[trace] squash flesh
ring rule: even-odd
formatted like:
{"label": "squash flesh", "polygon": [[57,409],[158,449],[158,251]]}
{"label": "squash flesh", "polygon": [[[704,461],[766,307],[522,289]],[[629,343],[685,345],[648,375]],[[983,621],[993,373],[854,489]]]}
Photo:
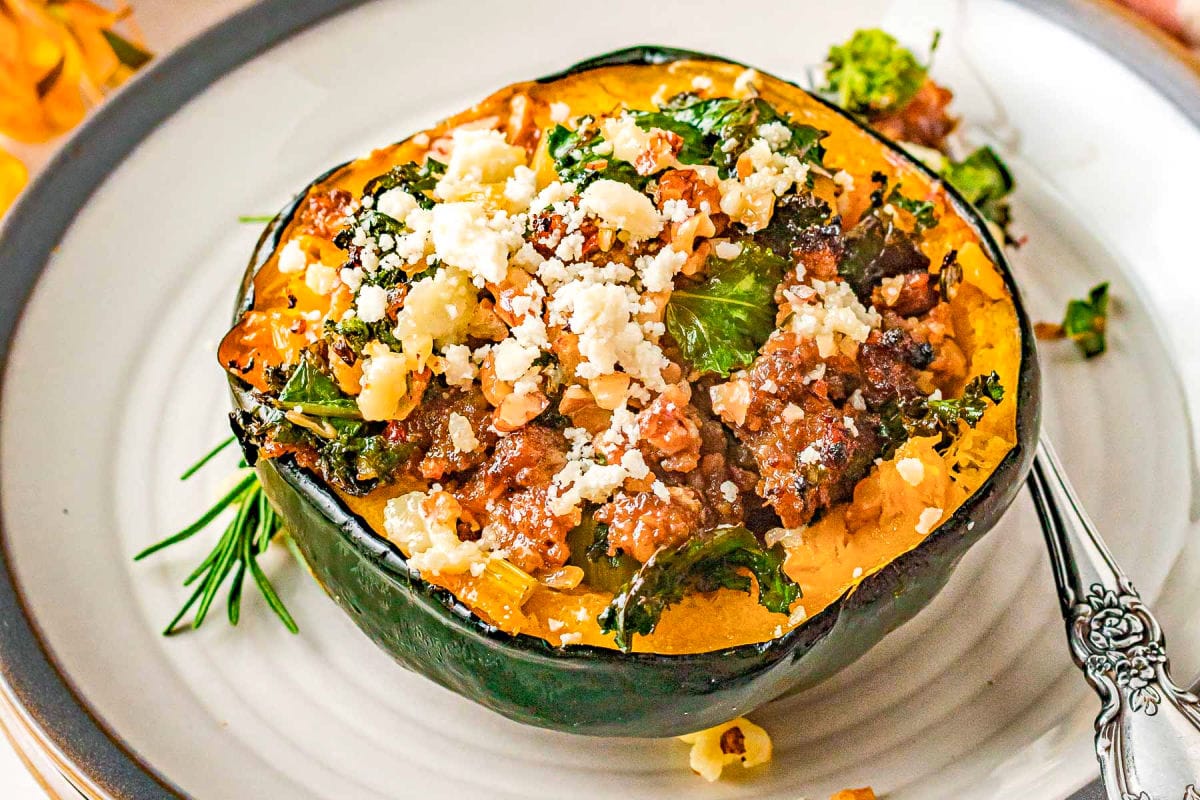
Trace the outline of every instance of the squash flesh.
{"label": "squash flesh", "polygon": [[[983,483],[1016,442],[1016,399],[989,409],[977,428],[965,432],[942,457],[918,441],[910,442],[860,483],[854,502],[859,512],[879,504],[877,519],[848,533],[845,505],[835,508],[788,547],[787,572],[802,586],[804,617],[816,615],[871,574],[920,544],[928,534],[917,529],[923,511],[941,507],[943,521]],[[828,131],[826,164],[856,177],[847,217],[866,206],[871,172],[881,171],[909,195],[935,201],[942,219],[920,245],[935,265],[952,249],[959,251],[965,279],[951,305],[955,333],[968,359],[967,376],[997,371],[1005,388],[1016,390],[1021,344],[1016,311],[999,270],[984,256],[974,230],[956,215],[938,186],[845,119],[789,85],[764,75],[756,80],[761,96],[796,119]],[[652,98],[687,90],[698,75],[713,80],[713,95],[733,95],[742,68],[721,62],[678,62],[662,67],[630,66],[601,68],[546,83],[525,83],[504,89],[473,108],[426,132],[433,141],[460,124],[513,112],[515,98],[526,97],[530,127],[551,126],[550,103],[566,103],[574,114],[607,112],[622,102],[633,108],[652,108]],[[654,633],[637,639],[634,650],[670,654],[703,652],[773,639],[804,620],[769,613],[748,593],[723,591],[692,596],[668,610]],[[521,608],[513,607],[498,586],[466,574],[423,577],[453,592],[483,618],[508,633],[526,633],[558,644],[564,632],[578,634],[578,642],[611,647],[611,638],[600,633],[595,617],[611,598],[605,593],[537,588]],[[280,273],[276,253],[255,278],[255,309],[263,313],[246,317],[222,344],[221,363],[242,359],[248,344],[270,338],[273,349],[258,349],[284,362],[297,346],[294,335],[278,333],[310,312],[329,313],[331,301],[296,287],[297,279]],[[366,181],[391,166],[423,157],[426,149],[410,139],[342,169],[311,191],[341,188],[357,195]],[[362,498],[342,495],[343,502],[380,532],[385,501],[417,487],[392,484]],[[899,478],[894,464],[902,458],[918,458],[925,466],[925,480],[916,487]],[[533,160],[542,185],[554,177],[543,146]],[[245,379],[262,389],[261,358]],[[322,263],[336,264],[341,255],[321,250]],[[288,290],[296,297],[295,307],[288,308]]]}

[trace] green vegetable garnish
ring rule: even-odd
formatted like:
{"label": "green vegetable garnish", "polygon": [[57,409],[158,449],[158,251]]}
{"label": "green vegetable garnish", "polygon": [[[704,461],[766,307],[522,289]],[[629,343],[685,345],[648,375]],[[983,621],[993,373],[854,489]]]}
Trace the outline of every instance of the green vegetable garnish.
{"label": "green vegetable garnish", "polygon": [[908,197],[900,193],[899,189],[894,189],[888,199],[888,203],[906,211],[914,217],[916,224],[913,232],[918,233],[936,226],[938,221],[935,212],[935,204],[931,201],[919,201]]}
{"label": "green vegetable garnish", "polygon": [[[193,606],[197,606],[191,625],[194,630],[202,625],[220,587],[232,576],[228,592],[227,611],[230,624],[237,625],[240,618],[241,597],[246,573],[250,574],[268,604],[289,631],[298,633],[298,627],[257,562],[257,557],[265,552],[270,542],[282,530],[282,521],[268,501],[256,474],[241,462],[242,471],[237,484],[195,521],[179,532],[145,549],[135,556],[136,561],[187,539],[204,529],[228,508],[236,509],[236,513],[212,551],[184,582],[184,587],[199,582],[194,592],[163,632],[165,636],[177,632],[177,626]],[[231,437],[207,454],[180,477],[186,481],[235,439]]]}
{"label": "green vegetable garnish", "polygon": [[1007,199],[1016,185],[1008,168],[992,148],[983,145],[963,160],[958,162],[947,160],[940,172],[943,178],[956,189],[987,218],[1003,230],[1007,241],[1012,242],[1007,230],[1011,217]]}
{"label": "green vegetable garnish", "polygon": [[[851,113],[868,117],[876,117],[900,109],[910,101],[927,79],[928,65],[920,63],[911,51],[898,43],[894,37],[879,29],[857,30],[848,42],[831,47],[827,57],[826,82],[821,91],[832,96],[837,104]],[[939,36],[935,34],[930,53],[936,49]]]}
{"label": "green vegetable garnish", "polygon": [[613,158],[611,152],[601,153],[606,142],[593,118],[585,116],[580,119],[576,131],[558,124],[547,133],[548,152],[554,160],[556,172],[563,182],[574,183],[579,192],[593,181],[601,178],[627,183],[641,190],[646,184],[649,178],[639,175],[631,163]]}
{"label": "green vegetable garnish", "polygon": [[362,419],[354,398],[344,394],[332,379],[322,372],[311,353],[306,352],[278,396],[279,405],[286,411],[294,410],[304,414],[316,416]]}
{"label": "green vegetable garnish", "polygon": [[274,215],[238,215],[238,222],[244,224],[263,224],[271,222],[274,218]]}
{"label": "green vegetable garnish", "polygon": [[584,581],[588,586],[601,591],[618,592],[637,570],[639,565],[635,559],[620,552],[614,556],[608,556],[608,526],[595,521],[589,512],[580,524],[568,534],[567,541],[570,551],[568,563],[581,568],[584,573]]}
{"label": "green vegetable garnish", "polygon": [[820,143],[827,133],[811,126],[793,123],[760,97],[742,100],[727,98],[701,100],[694,95],[684,94],[672,98],[657,112],[630,112],[642,129],[661,128],[675,133],[683,139],[684,145],[678,157],[684,164],[710,164],[718,168],[722,177],[730,177],[739,157],[760,136],[759,127],[777,122],[786,127],[790,134],[789,140],[776,148],[776,152],[818,165],[822,163],[824,150]]}
{"label": "green vegetable garnish", "polygon": [[375,198],[386,191],[395,188],[399,188],[413,196],[421,208],[430,209],[436,204],[428,194],[432,191],[445,172],[446,165],[428,157],[422,165],[411,162],[394,167],[387,172],[368,181],[364,186],[363,195]]}
{"label": "green vegetable garnish", "polygon": [[1062,327],[1064,335],[1075,342],[1085,357],[1091,358],[1106,352],[1106,333],[1109,295],[1109,283],[1105,282],[1092,288],[1086,299],[1071,299],[1067,305]]}
{"label": "green vegetable garnish", "polygon": [[957,435],[960,421],[974,428],[982,418],[989,402],[994,405],[1000,403],[1005,394],[998,373],[977,376],[965,385],[962,397],[936,400],[922,397],[903,403],[893,403],[881,411],[881,432],[886,443],[883,453],[883,458],[889,458],[901,444],[913,437],[941,436],[945,442]]}
{"label": "green vegetable garnish", "polygon": [[768,249],[746,242],[738,256],[728,262],[713,256],[709,258],[704,282],[694,286],[678,286],[671,294],[665,313],[666,328],[695,370],[727,376],[733,371],[749,365],[775,327],[776,308],[774,293],[788,266],[787,262]]}
{"label": "green vegetable garnish", "polygon": [[749,593],[753,585],[746,569],[757,579],[760,603],[774,613],[788,614],[791,604],[801,596],[800,587],[782,570],[787,553],[780,544],[766,549],[748,529],[739,526],[715,528],[698,534],[676,547],[659,549],[646,561],[597,618],[605,633],[614,633],[617,646],[627,653],[631,648],[633,634],[647,635],[654,630],[666,609],[691,593],[713,591],[722,587]]}

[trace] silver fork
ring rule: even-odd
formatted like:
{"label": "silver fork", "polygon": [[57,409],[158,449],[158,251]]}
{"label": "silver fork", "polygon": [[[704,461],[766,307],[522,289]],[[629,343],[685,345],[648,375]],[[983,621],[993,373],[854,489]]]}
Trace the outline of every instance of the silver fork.
{"label": "silver fork", "polygon": [[1048,440],[1042,435],[1028,481],[1048,545],[1072,656],[1100,697],[1102,708],[1096,722],[1096,751],[1108,800],[1200,800],[1200,702],[1195,695],[1176,686],[1170,678],[1164,638],[1158,623],[1114,559],[1079,502]]}

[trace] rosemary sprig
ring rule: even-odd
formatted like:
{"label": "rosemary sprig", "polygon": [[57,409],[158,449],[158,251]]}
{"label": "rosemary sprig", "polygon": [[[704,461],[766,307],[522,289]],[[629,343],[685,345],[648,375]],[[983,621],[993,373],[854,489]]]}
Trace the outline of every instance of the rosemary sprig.
{"label": "rosemary sprig", "polygon": [[[193,593],[164,631],[164,635],[175,634],[181,620],[195,605],[196,609],[191,625],[193,629],[200,627],[207,615],[219,589],[232,574],[228,595],[228,617],[230,624],[237,625],[240,617],[242,591],[248,571],[269,606],[291,633],[298,633],[297,626],[257,561],[257,557],[266,550],[270,542],[282,528],[282,520],[270,504],[255,473],[242,461],[240,465],[242,473],[236,485],[195,521],[180,531],[147,548],[135,556],[136,561],[189,538],[205,528],[224,511],[233,507],[237,511],[214,548],[184,582],[185,587],[197,584]],[[232,436],[205,455],[180,477],[186,481],[235,440]]]}

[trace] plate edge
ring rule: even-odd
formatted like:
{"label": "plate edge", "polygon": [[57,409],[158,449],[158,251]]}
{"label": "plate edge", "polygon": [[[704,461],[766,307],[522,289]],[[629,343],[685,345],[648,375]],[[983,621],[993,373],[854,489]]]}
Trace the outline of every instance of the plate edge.
{"label": "plate edge", "polygon": [[[322,19],[360,4],[365,0],[261,0],[208,29],[149,67],[109,100],[77,130],[23,194],[0,227],[0,356],[7,376],[7,354],[28,295],[62,235],[95,188],[158,125],[228,71]],[[0,691],[27,715],[39,738],[52,744],[83,774],[98,782],[108,796],[115,799],[186,795],[147,764],[95,715],[54,661],[17,587],[0,521],[0,612],[9,623],[0,627]],[[1200,128],[1200,66],[1182,45],[1110,0],[1005,0],[1028,9],[1101,48],[1152,86]],[[1104,796],[1097,781],[1073,796],[1070,800],[1097,800]],[[104,143],[83,153],[78,144],[89,139]],[[44,205],[38,198],[52,194],[57,202]]]}

